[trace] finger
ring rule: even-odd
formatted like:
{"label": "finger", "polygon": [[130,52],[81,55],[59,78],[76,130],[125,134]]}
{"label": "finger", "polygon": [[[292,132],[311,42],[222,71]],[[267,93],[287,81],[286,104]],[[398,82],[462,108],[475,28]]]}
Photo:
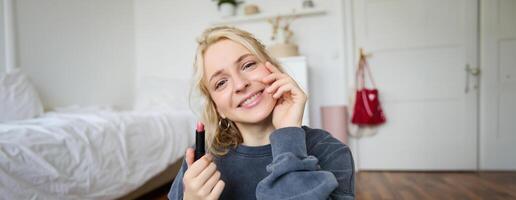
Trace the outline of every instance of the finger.
{"label": "finger", "polygon": [[221,175],[222,174],[218,171],[216,171],[204,185],[201,189],[203,191],[208,191],[204,194],[209,194],[220,179]]}
{"label": "finger", "polygon": [[297,85],[293,84],[288,84],[281,87],[274,93],[273,98],[278,99],[276,98],[281,98],[285,93],[290,92],[291,100],[293,100],[297,102],[306,102],[307,98],[307,96],[302,89],[300,89]]}
{"label": "finger", "polygon": [[266,76],[267,77],[262,78],[262,82],[263,82],[267,84],[268,84],[275,81],[283,78],[287,76],[286,75],[282,73],[273,73]]}
{"label": "finger", "polygon": [[203,185],[206,183],[206,182],[217,170],[216,164],[213,162],[212,162],[196,177],[196,181],[200,182],[202,186]]}
{"label": "finger", "polygon": [[288,79],[282,79],[275,81],[275,82],[265,89],[265,92],[269,93],[274,94],[278,88],[286,84],[290,83],[290,80]]}
{"label": "finger", "polygon": [[188,148],[187,149],[185,155],[186,163],[187,161],[187,165],[189,168],[192,164],[194,159],[194,149],[190,147]]}
{"label": "finger", "polygon": [[268,61],[265,63],[265,67],[272,73],[282,73],[278,68]]}
{"label": "finger", "polygon": [[220,180],[219,180],[208,197],[208,199],[218,199],[222,192],[225,186],[225,185],[224,181]]}
{"label": "finger", "polygon": [[293,88],[291,84],[287,84],[283,85],[279,88],[278,89],[276,92],[275,94],[274,92],[273,98],[277,99],[281,97],[282,97],[283,94],[292,90],[292,88]]}
{"label": "finger", "polygon": [[186,171],[184,176],[188,178],[196,177],[211,163],[213,158],[211,154],[210,155],[209,153],[205,155],[198,160],[192,163],[190,167],[187,171]]}

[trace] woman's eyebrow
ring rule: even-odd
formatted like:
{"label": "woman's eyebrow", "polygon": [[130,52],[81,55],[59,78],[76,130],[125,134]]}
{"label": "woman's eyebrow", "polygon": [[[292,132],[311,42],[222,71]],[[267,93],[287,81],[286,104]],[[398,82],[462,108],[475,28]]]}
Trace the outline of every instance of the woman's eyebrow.
{"label": "woman's eyebrow", "polygon": [[252,56],[252,54],[248,53],[249,54],[245,54],[241,56],[236,60],[234,64],[236,65],[237,64],[241,62],[241,61],[247,57]]}
{"label": "woman's eyebrow", "polygon": [[[236,65],[242,61],[244,59],[250,56],[252,56],[252,54],[248,53],[246,54],[245,54],[239,57],[234,63]],[[221,70],[217,70],[210,78],[208,82],[211,82],[211,80],[222,73],[223,69],[219,69]]]}

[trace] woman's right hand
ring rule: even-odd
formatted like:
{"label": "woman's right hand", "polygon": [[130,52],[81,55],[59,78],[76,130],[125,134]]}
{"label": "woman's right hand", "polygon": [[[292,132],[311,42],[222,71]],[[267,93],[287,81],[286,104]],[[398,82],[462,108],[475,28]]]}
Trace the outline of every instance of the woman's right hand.
{"label": "woman's right hand", "polygon": [[184,200],[214,200],[219,198],[224,188],[225,184],[220,178],[220,173],[217,169],[216,165],[213,161],[213,156],[209,154],[205,155],[198,160],[194,162],[194,148],[188,148],[185,157],[187,162],[188,168],[185,173],[183,177],[184,189]]}

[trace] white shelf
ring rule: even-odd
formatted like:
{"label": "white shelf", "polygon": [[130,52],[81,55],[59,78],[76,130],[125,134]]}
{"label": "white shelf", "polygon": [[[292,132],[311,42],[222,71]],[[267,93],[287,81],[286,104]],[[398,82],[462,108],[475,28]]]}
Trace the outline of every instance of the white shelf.
{"label": "white shelf", "polygon": [[212,23],[213,24],[219,25],[226,24],[230,24],[246,22],[255,21],[265,20],[279,16],[281,17],[294,16],[302,16],[317,15],[321,15],[326,13],[325,9],[316,8],[312,8],[310,9],[304,9],[298,10],[294,9],[288,12],[266,13],[261,13],[253,15],[245,16],[236,16],[232,17],[222,18]]}

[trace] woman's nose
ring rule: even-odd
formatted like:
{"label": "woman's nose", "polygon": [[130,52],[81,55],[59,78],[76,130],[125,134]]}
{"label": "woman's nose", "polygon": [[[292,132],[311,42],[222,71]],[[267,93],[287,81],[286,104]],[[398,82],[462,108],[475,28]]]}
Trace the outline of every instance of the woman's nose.
{"label": "woman's nose", "polygon": [[243,91],[250,85],[250,81],[247,78],[240,75],[236,75],[234,78],[235,89],[235,93],[239,93]]}

